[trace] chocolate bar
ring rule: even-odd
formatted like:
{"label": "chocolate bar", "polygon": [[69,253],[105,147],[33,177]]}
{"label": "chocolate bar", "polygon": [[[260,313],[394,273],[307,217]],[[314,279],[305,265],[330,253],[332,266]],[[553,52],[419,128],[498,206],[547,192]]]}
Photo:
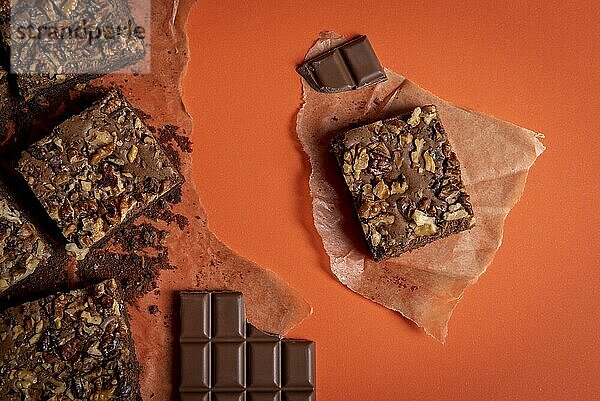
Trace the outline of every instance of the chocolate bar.
{"label": "chocolate bar", "polygon": [[7,188],[0,181],[0,294],[33,273],[40,264],[45,262],[50,256],[50,245],[39,235],[37,230],[24,212],[16,203],[14,199],[8,192]]}
{"label": "chocolate bar", "polygon": [[353,129],[335,138],[332,143],[332,151],[335,155],[353,199],[355,208],[370,250],[375,260],[396,256],[404,252],[413,250],[443,237],[469,229],[474,225],[473,209],[461,178],[460,164],[451,147],[434,105],[415,108],[411,113]]}
{"label": "chocolate bar", "polygon": [[128,102],[119,92],[114,91],[81,113],[61,123],[46,137],[35,143],[22,154],[17,168],[49,215],[57,224],[68,241],[67,250],[74,254],[80,259],[84,258],[89,248],[125,221],[137,215],[148,205],[181,183],[182,178],[156,140]]}
{"label": "chocolate bar", "polygon": [[4,0],[0,7],[2,13],[11,15],[2,28],[5,49],[10,50],[12,72],[17,73],[16,83],[19,94],[28,100],[40,95],[51,96],[78,83],[82,83],[101,75],[122,69],[139,61],[145,54],[143,35],[123,34],[127,30],[136,29],[127,0],[113,0],[72,1],[52,0],[47,1],[27,0],[9,2]]}
{"label": "chocolate bar", "polygon": [[335,93],[358,89],[387,80],[386,75],[367,37],[362,35],[313,58],[309,59],[297,68],[297,72],[307,81],[312,88],[318,91],[328,93]]}
{"label": "chocolate bar", "polygon": [[181,292],[180,297],[181,322],[180,343],[181,365],[181,383],[180,387],[181,401],[241,400],[256,401],[314,401],[315,369],[315,347],[313,341],[289,340],[260,331],[247,322],[243,302],[242,294],[223,292]]}
{"label": "chocolate bar", "polygon": [[7,401],[30,400],[76,400],[141,401],[139,389],[139,368],[128,324],[127,312],[114,279],[85,289],[52,295],[42,299],[17,306],[0,312],[0,399]]}

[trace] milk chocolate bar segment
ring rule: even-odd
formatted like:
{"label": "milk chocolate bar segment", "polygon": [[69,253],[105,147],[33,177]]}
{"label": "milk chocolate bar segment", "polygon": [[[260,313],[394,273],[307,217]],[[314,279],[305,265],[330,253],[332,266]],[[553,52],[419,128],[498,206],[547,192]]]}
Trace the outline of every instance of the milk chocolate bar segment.
{"label": "milk chocolate bar segment", "polygon": [[180,309],[181,321],[181,332],[180,337],[182,342],[195,342],[195,340],[208,340],[211,336],[211,305],[209,293],[180,293],[181,305]]}
{"label": "milk chocolate bar segment", "polygon": [[281,384],[281,343],[278,341],[270,342],[248,342],[247,356],[248,360],[248,364],[251,368],[248,372],[248,387],[255,389],[266,388],[278,388]]}
{"label": "milk chocolate bar segment", "polygon": [[182,178],[152,134],[121,93],[114,91],[81,113],[63,122],[54,129],[51,134],[34,144],[23,153],[18,163],[18,169],[50,216],[57,224],[64,236],[70,243],[67,249],[77,255],[80,259],[84,257],[88,249],[129,218],[136,216],[144,208],[182,182]]}
{"label": "milk chocolate bar segment", "polygon": [[315,90],[326,93],[334,93],[363,88],[363,87],[385,81],[387,78],[384,71],[379,62],[367,37],[362,35],[313,58],[306,61],[296,70],[309,84]]}
{"label": "milk chocolate bar segment", "polygon": [[212,400],[281,401],[286,399],[295,400],[314,400],[314,343],[300,340],[286,340],[281,337],[262,332],[247,323],[241,294],[224,292],[182,292],[180,298],[181,333],[180,338],[181,366],[181,381],[180,392],[182,401]]}
{"label": "milk chocolate bar segment", "polygon": [[52,295],[37,301],[27,303],[0,312],[0,399],[4,401],[39,400],[76,400],[141,401],[139,389],[139,369],[129,328],[126,309],[114,279],[85,289]]}
{"label": "milk chocolate bar segment", "polygon": [[471,228],[475,222],[469,196],[462,181],[459,161],[451,147],[434,105],[415,108],[411,113],[350,130],[334,139],[332,143],[332,149],[353,199],[355,208],[370,250],[375,260],[396,256],[452,234]]}
{"label": "milk chocolate bar segment", "polygon": [[314,379],[312,366],[314,363],[314,343],[303,341],[298,341],[288,340],[283,343],[283,384],[285,388],[300,391],[303,389],[311,390],[309,389],[314,386]]}
{"label": "milk chocolate bar segment", "polygon": [[246,336],[246,320],[244,307],[242,298],[237,293],[222,293],[217,296],[212,296],[212,313],[219,318],[212,320],[212,333],[211,338],[222,340],[244,340]]}

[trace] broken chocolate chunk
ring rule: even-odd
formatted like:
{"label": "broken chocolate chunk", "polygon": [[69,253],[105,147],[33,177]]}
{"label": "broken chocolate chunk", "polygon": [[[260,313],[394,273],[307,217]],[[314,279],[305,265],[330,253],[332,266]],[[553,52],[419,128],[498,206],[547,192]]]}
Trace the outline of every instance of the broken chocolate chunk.
{"label": "broken chocolate chunk", "polygon": [[313,58],[309,59],[297,68],[297,72],[304,78],[313,89],[326,93],[336,93],[361,88],[387,80],[386,75],[367,37],[362,35]]}

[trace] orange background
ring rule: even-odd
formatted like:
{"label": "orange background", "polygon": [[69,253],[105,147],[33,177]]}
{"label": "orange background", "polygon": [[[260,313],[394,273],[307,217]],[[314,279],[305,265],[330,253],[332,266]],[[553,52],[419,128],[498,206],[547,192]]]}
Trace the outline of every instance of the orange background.
{"label": "orange background", "polygon": [[[184,88],[186,104],[195,121],[195,177],[214,232],[238,253],[276,272],[301,291],[314,308],[314,314],[292,332],[292,336],[314,339],[317,343],[317,394],[319,401],[356,400],[600,400],[599,228],[600,136],[600,8],[587,1],[538,1],[420,2],[242,1],[200,0],[189,19],[191,60]],[[327,258],[313,225],[308,187],[309,163],[299,146],[294,129],[296,112],[301,104],[301,83],[294,69],[321,30],[329,29],[348,36],[367,33],[382,63],[453,103],[492,114],[545,134],[547,150],[532,169],[523,198],[508,217],[503,244],[487,273],[468,291],[452,317],[448,342],[444,347],[398,315],[360,297],[341,285],[329,271]]]}

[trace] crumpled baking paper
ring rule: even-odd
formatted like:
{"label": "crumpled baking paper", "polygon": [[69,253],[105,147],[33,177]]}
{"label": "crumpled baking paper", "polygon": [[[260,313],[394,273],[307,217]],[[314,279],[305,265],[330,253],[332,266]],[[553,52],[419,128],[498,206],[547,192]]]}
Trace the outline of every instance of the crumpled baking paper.
{"label": "crumpled baking paper", "polygon": [[[181,202],[174,206],[173,212],[188,217],[189,224],[181,231],[175,222],[165,227],[171,234],[167,241],[170,262],[176,269],[163,271],[158,282],[158,290],[147,294],[129,307],[132,334],[135,342],[136,353],[142,369],[140,384],[144,400],[178,400],[178,348],[177,339],[179,323],[177,302],[179,290],[230,290],[243,292],[248,319],[256,327],[267,332],[284,334],[310,314],[311,308],[299,293],[274,273],[239,256],[218,240],[208,228],[206,215],[201,204],[194,184],[191,155],[180,149],[178,153],[182,172],[186,179]],[[180,135],[191,136],[192,122],[184,107],[181,96],[182,81],[188,60],[187,38],[185,24],[194,0],[161,0],[152,2],[151,74],[114,74],[95,81],[98,85],[118,85],[134,106],[149,114],[148,124],[158,127],[168,124],[178,126]],[[147,309],[153,304],[161,311],[152,316]]]}
{"label": "crumpled baking paper", "polygon": [[[474,283],[490,264],[502,241],[504,219],[522,194],[529,169],[545,148],[540,141],[543,136],[534,132],[480,113],[459,108],[423,89],[399,74],[386,69],[387,81],[365,89],[337,94],[322,94],[313,89],[303,80],[304,103],[297,117],[297,135],[310,160],[312,171],[309,182],[313,203],[314,223],[330,259],[331,270],[342,283],[357,293],[403,315],[414,322],[439,341],[444,342],[447,336],[447,325],[453,311],[468,286]],[[350,197],[333,158],[329,153],[329,141],[341,130],[405,111],[426,104],[435,104],[452,146],[461,164],[462,176],[474,208],[476,224],[471,230],[442,239],[417,250],[386,261],[376,262],[368,256],[359,225],[352,211]],[[346,40],[333,32],[325,32],[307,54],[308,59]]]}

